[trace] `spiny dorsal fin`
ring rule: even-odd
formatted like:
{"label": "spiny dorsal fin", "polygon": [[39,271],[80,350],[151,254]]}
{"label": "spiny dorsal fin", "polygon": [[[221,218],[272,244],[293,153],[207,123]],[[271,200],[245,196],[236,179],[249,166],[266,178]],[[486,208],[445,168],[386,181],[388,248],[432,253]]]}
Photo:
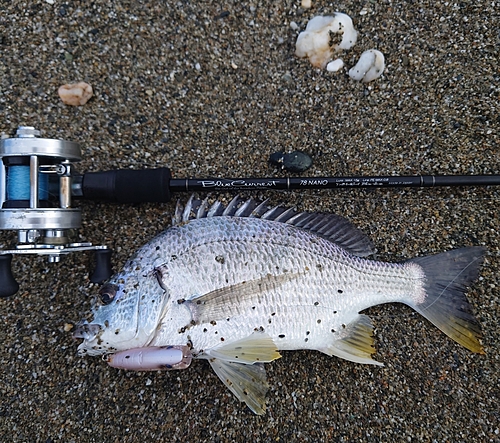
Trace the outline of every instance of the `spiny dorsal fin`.
{"label": "spiny dorsal fin", "polygon": [[173,225],[186,222],[192,219],[219,216],[248,217],[256,217],[266,220],[286,223],[312,232],[331,241],[356,256],[364,257],[377,252],[370,239],[343,217],[333,214],[322,213],[298,212],[293,208],[278,206],[269,208],[266,201],[260,202],[253,199],[244,200],[238,196],[234,197],[226,207],[219,201],[214,202],[209,208],[208,199],[201,201],[192,195],[184,208],[178,202],[173,221]]}
{"label": "spiny dorsal fin", "polygon": [[383,367],[383,364],[372,359],[371,355],[375,352],[373,334],[373,326],[370,318],[366,315],[361,314],[355,320],[350,323],[341,331],[342,335],[340,339],[335,340],[332,344],[319,350],[329,355],[334,355],[341,358],[358,363],[379,365]]}

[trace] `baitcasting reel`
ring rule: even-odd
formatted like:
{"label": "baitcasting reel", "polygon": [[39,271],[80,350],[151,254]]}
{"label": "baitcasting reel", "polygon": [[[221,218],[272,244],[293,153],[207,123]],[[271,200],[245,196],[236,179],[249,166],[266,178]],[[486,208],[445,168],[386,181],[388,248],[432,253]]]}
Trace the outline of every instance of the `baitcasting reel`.
{"label": "baitcasting reel", "polygon": [[81,154],[79,145],[70,141],[40,138],[40,132],[32,127],[20,126],[15,138],[0,139],[0,230],[17,230],[17,244],[12,249],[0,250],[0,298],[12,295],[20,289],[11,272],[12,255],[33,254],[48,256],[48,262],[59,262],[62,256],[77,251],[96,251],[96,269],[90,279],[94,282],[103,281],[111,276],[110,251],[106,246],[95,246],[90,243],[71,243],[72,231],[81,227],[81,210],[72,206],[72,188],[77,184],[73,163],[81,160]]}

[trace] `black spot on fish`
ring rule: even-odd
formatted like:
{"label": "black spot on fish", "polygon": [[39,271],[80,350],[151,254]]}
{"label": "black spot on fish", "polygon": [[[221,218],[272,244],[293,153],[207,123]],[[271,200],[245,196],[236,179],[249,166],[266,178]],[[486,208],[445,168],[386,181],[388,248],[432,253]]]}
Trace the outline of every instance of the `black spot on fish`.
{"label": "black spot on fish", "polygon": [[171,255],[171,259],[174,260],[176,260],[178,258],[177,255]]}
{"label": "black spot on fish", "polygon": [[225,258],[223,256],[217,255],[219,256],[215,256],[215,261],[216,261],[221,264],[224,264],[225,262]]}
{"label": "black spot on fish", "polygon": [[308,342],[308,338],[304,338],[306,339],[303,341]]}
{"label": "black spot on fish", "polygon": [[279,338],[285,338],[285,334],[281,334],[280,333]]}
{"label": "black spot on fish", "polygon": [[309,335],[310,333],[310,331],[306,331],[306,335]]}
{"label": "black spot on fish", "polygon": [[212,320],[211,322],[210,320],[210,324],[214,326],[217,324],[216,321]]}
{"label": "black spot on fish", "polygon": [[317,322],[319,325],[321,323],[321,319],[318,319]]}
{"label": "black spot on fish", "polygon": [[115,330],[115,335],[118,335],[119,333],[119,329]]}
{"label": "black spot on fish", "polygon": [[126,355],[125,358],[128,359],[130,358],[130,355]]}
{"label": "black spot on fish", "polygon": [[222,337],[221,336],[221,341],[222,341],[226,340]]}
{"label": "black spot on fish", "polygon": [[184,299],[180,299],[176,302],[179,304],[181,304],[185,303],[186,300]]}
{"label": "black spot on fish", "polygon": [[337,314],[337,311],[333,311],[334,314]]}
{"label": "black spot on fish", "polygon": [[252,310],[255,310],[257,308],[254,306],[253,305]]}
{"label": "black spot on fish", "polygon": [[104,320],[106,321],[104,323],[105,327],[109,327],[109,323],[108,320]]}
{"label": "black spot on fish", "polygon": [[342,324],[342,328],[345,329],[346,327],[346,325],[344,324]]}
{"label": "black spot on fish", "polygon": [[277,314],[274,312],[270,314],[272,315],[270,316],[274,316]]}
{"label": "black spot on fish", "polygon": [[330,332],[335,333],[335,330],[333,329],[330,330],[332,331]]}
{"label": "black spot on fish", "polygon": [[203,332],[206,333],[207,331],[206,327],[205,329],[204,327]]}
{"label": "black spot on fish", "polygon": [[315,303],[314,301],[314,306],[318,306],[319,304],[319,303],[317,300]]}
{"label": "black spot on fish", "polygon": [[156,248],[156,251],[160,250],[160,246],[156,246],[155,250]]}
{"label": "black spot on fish", "polygon": [[271,324],[272,323],[271,319],[268,319],[268,323]]}
{"label": "black spot on fish", "polygon": [[321,264],[317,264],[316,266],[319,271],[322,271],[323,269],[323,265]]}
{"label": "black spot on fish", "polygon": [[337,292],[340,294],[344,293],[343,292],[343,290],[339,289]]}

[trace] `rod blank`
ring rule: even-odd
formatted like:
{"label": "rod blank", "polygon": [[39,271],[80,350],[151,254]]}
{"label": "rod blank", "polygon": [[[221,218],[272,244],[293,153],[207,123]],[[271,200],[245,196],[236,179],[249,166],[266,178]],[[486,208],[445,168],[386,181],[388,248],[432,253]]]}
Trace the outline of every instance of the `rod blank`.
{"label": "rod blank", "polygon": [[170,179],[170,192],[191,192],[232,190],[265,189],[274,190],[327,189],[377,188],[410,187],[464,186],[487,186],[500,184],[500,175],[475,175],[467,176],[422,175],[418,176],[386,176],[342,177],[274,178],[197,179]]}

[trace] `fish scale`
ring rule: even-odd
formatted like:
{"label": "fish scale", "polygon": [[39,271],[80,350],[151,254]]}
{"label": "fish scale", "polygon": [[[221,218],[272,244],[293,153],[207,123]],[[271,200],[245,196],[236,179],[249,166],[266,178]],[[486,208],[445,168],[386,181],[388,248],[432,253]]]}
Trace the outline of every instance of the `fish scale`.
{"label": "fish scale", "polygon": [[383,303],[402,302],[413,308],[454,340],[474,352],[483,353],[480,328],[465,295],[466,288],[476,279],[486,251],[481,247],[469,247],[409,260],[403,263],[387,263],[366,259],[375,250],[368,238],[343,218],[332,214],[301,213],[285,208],[269,208],[252,200],[245,202],[236,198],[225,207],[219,202],[210,205],[191,198],[184,209],[177,208],[174,219],[176,224],[138,250],[119,273],[100,289],[101,305],[95,306],[93,323],[77,326],[74,336],[83,340],[79,347],[80,354],[96,355],[108,354],[107,361],[112,366],[132,370],[185,369],[193,358],[207,359],[223,383],[256,414],[265,412],[266,373],[263,364],[280,357],[278,350],[316,350],[357,363],[381,364],[371,358],[374,351],[373,325],[369,317],[360,313],[363,309]]}
{"label": "fish scale", "polygon": [[[205,323],[191,327],[181,334],[170,319],[161,326],[152,344],[161,346],[177,334],[175,345],[192,342],[194,352],[223,344],[221,338],[241,339],[260,327],[271,336],[279,349],[295,349],[299,347],[313,349],[325,348],[332,339],[331,329],[338,331],[357,317],[359,311],[375,304],[397,301],[420,296],[422,289],[422,276],[418,266],[379,263],[347,255],[341,248],[326,240],[276,222],[263,222],[257,219],[239,219],[231,217],[219,217],[212,219],[194,220],[187,230],[188,240],[180,243],[188,245],[184,252],[176,254],[176,259],[167,265],[168,270],[164,282],[176,295],[172,300],[171,316],[181,316],[177,300],[202,295],[220,287],[229,286],[286,271],[291,280],[269,290],[262,290],[259,294],[260,299],[240,300],[236,305],[224,305],[223,321],[214,326],[209,322],[221,320],[217,313]],[[310,330],[313,335],[306,337],[304,333],[286,333],[290,331]],[[274,320],[269,324],[270,311],[275,311],[279,308]],[[188,269],[192,271],[179,280],[179,273]],[[204,229],[195,229],[200,222],[204,224]],[[314,304],[322,305],[322,314]],[[215,241],[213,231],[220,232]],[[198,231],[197,237],[190,234]],[[221,262],[220,257],[228,257]]]}

